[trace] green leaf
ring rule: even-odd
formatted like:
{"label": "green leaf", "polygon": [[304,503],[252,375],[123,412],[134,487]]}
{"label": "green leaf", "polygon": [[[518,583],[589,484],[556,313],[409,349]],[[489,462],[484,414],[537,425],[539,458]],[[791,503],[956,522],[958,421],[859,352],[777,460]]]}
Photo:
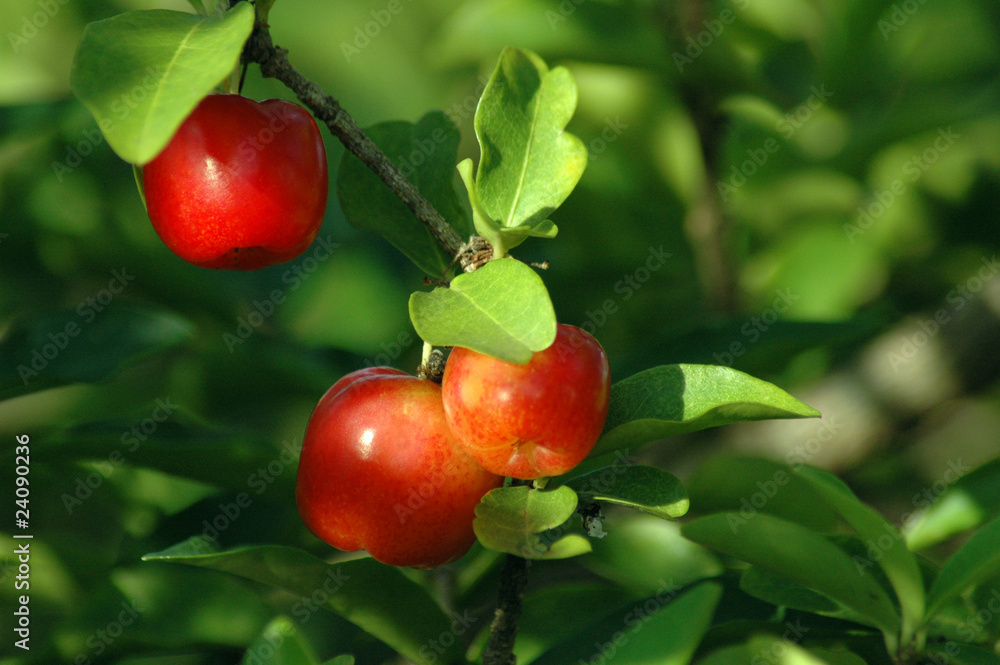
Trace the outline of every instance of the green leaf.
{"label": "green leaf", "polygon": [[[194,328],[189,322],[172,313],[113,302],[100,310],[93,297],[82,302],[76,309],[51,311],[14,321],[0,340],[0,400],[77,382],[94,383],[109,377],[123,366],[144,356],[176,346],[192,336]],[[132,278],[123,268],[119,281],[127,284]]]}
{"label": "green leaf", "polygon": [[957,551],[942,565],[940,572],[932,584],[928,593],[926,616],[930,617],[969,588],[1000,573],[1000,516],[979,530]]}
{"label": "green leaf", "polygon": [[950,641],[943,645],[930,645],[924,653],[930,657],[924,662],[935,663],[946,663],[950,665],[1000,665],[1000,657],[995,652],[969,644],[960,644]]}
{"label": "green leaf", "polygon": [[877,561],[892,585],[900,604],[902,615],[901,641],[904,647],[912,638],[923,617],[925,606],[925,597],[923,581],[916,559],[907,547],[903,535],[876,511],[862,503],[842,481],[826,471],[803,465],[796,470],[799,476],[807,480],[812,486],[843,518],[867,544],[870,551],[877,551],[879,555]]}
{"label": "green leaf", "polygon": [[813,613],[859,623],[868,623],[864,617],[822,594],[792,581],[777,573],[754,566],[749,566],[742,574],[740,580],[740,588],[752,596],[774,605]]}
{"label": "green leaf", "polygon": [[682,533],[693,541],[783,576],[792,581],[820,592],[856,612],[882,631],[888,644],[892,646],[900,626],[900,619],[893,602],[877,580],[862,567],[858,567],[849,555],[825,537],[797,524],[759,512],[747,521],[734,512],[708,515],[682,526]]}
{"label": "green leaf", "polygon": [[319,661],[313,653],[307,640],[298,629],[296,623],[286,616],[278,616],[267,625],[258,639],[249,648],[240,665],[258,665],[262,660],[271,665],[319,665]]}
{"label": "green leaf", "polygon": [[213,553],[213,545],[201,537],[196,537],[165,550],[144,556],[143,560],[179,563],[218,570],[278,587],[307,598],[326,597],[321,606],[336,613],[385,643],[407,658],[421,664],[460,659],[462,647],[456,643],[442,653],[425,654],[428,640],[449,632],[451,619],[444,614],[425,589],[405,576],[399,569],[383,565],[370,558],[358,559],[336,564],[329,564],[302,550],[274,545],[246,546]]}
{"label": "green leaf", "polygon": [[608,466],[569,480],[566,485],[574,489],[580,498],[613,503],[631,507],[664,519],[673,519],[683,515],[688,511],[689,503],[686,491],[681,481],[671,474],[655,467],[645,466]]}
{"label": "green leaf", "polygon": [[944,480],[953,484],[921,514],[915,516],[906,522],[908,527],[907,540],[911,550],[920,550],[944,541],[960,533],[977,527],[992,518],[1000,515],[1000,459],[995,459],[965,474],[963,462],[959,458],[956,462],[948,461],[949,468],[944,474]]}
{"label": "green leaf", "polygon": [[727,367],[710,365],[680,365],[655,366],[612,385],[609,411],[603,433],[592,452],[593,457],[624,448],[635,449],[653,441],[676,435],[736,422],[783,418],[819,417],[819,413],[772,384]]}
{"label": "green leaf", "polygon": [[576,510],[578,500],[574,491],[565,486],[552,490],[540,490],[522,486],[515,486],[495,489],[486,494],[476,508],[473,526],[478,539],[485,547],[530,559],[555,559],[576,556],[590,551],[590,545],[586,538],[579,534],[569,534],[559,539],[559,533],[551,534],[544,533],[566,523]]}
{"label": "green leaf", "polygon": [[[435,111],[424,116],[417,124],[401,121],[381,123],[365,129],[366,133],[457,231],[462,238],[471,236],[471,226],[454,188],[454,166],[461,137],[457,128],[443,112]],[[427,227],[415,217],[411,210],[359,159],[351,153],[345,153],[337,175],[336,191],[347,221],[356,228],[380,234],[415,263],[420,269],[433,278],[443,278],[452,260],[438,244]]]}
{"label": "green leaf", "polygon": [[241,2],[222,15],[207,17],[166,10],[143,10],[130,12],[89,24],[85,30],[75,56],[70,76],[71,89],[93,115],[112,149],[126,162],[141,165],[149,162],[164,148],[183,121],[203,98],[238,65],[240,53],[253,28],[254,10],[250,2]]}
{"label": "green leaf", "polygon": [[586,628],[584,637],[567,642],[547,652],[533,663],[537,665],[559,665],[606,662],[623,664],[688,665],[698,646],[710,626],[722,593],[722,585],[712,582],[700,584],[678,595],[673,591],[659,594],[613,613],[601,621]]}
{"label": "green leaf", "polygon": [[541,279],[533,269],[516,259],[508,258],[491,261],[474,272],[460,275],[451,282],[450,288],[440,287],[429,293],[416,292],[411,295],[409,309],[414,328],[424,341],[435,346],[462,346],[510,362],[521,364],[529,362],[533,353],[547,348],[554,342],[556,334],[556,318],[549,295]]}
{"label": "green leaf", "polygon": [[474,220],[478,232],[492,243],[499,257],[530,236],[552,237],[557,230],[547,217],[570,195],[586,167],[587,151],[582,140],[564,131],[575,110],[577,99],[576,85],[570,72],[561,66],[550,70],[537,54],[508,47],[502,53],[496,68],[481,97],[474,123],[481,150],[481,157],[473,187],[469,177],[464,177],[474,203]]}
{"label": "green leaf", "polygon": [[808,481],[794,473],[793,466],[764,458],[748,456],[721,456],[714,456],[701,465],[688,480],[687,487],[692,506],[701,513],[738,511],[743,519],[748,519],[758,512],[765,512],[802,525],[820,532],[831,533],[843,524],[838,514],[818,493]]}

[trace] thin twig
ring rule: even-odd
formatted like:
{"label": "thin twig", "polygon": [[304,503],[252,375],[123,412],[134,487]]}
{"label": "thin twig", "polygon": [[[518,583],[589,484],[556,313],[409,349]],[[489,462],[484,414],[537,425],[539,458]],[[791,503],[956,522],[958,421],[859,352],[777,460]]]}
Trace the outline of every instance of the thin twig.
{"label": "thin twig", "polygon": [[528,577],[528,560],[508,553],[501,574],[497,607],[490,628],[490,635],[483,654],[483,665],[516,665],[516,659],[513,652],[522,606],[523,596]]}
{"label": "thin twig", "polygon": [[258,23],[245,47],[243,56],[246,61],[259,63],[262,76],[274,78],[284,83],[313,114],[326,125],[348,150],[360,159],[411,209],[416,217],[429,228],[434,238],[450,256],[458,257],[464,241],[434,207],[371,140],[334,98],[324,93],[322,89],[293,68],[287,56],[287,51],[274,45],[267,27]]}

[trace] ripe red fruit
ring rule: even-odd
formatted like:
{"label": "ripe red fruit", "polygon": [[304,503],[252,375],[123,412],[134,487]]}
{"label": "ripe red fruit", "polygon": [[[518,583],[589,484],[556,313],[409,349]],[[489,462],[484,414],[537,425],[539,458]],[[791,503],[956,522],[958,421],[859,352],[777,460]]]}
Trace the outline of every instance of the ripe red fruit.
{"label": "ripe red fruit", "polygon": [[377,560],[391,565],[430,568],[454,561],[466,553],[475,540],[472,524],[475,507],[486,492],[503,484],[503,478],[486,472],[456,441],[446,425],[439,386],[391,368],[379,367],[352,372],[334,384],[319,402],[309,421],[300,457],[296,491],[299,511],[308,529],[329,544],[345,551],[365,549]]}
{"label": "ripe red fruit", "polygon": [[328,169],[324,146],[316,123],[305,109],[287,101],[271,99],[259,103],[237,95],[212,94],[203,99],[178,130],[165,149],[143,168],[143,183],[148,214],[158,235],[172,251],[184,260],[200,267],[251,270],[290,260],[302,253],[317,236],[326,207],[328,191]]}
{"label": "ripe red fruit", "polygon": [[572,469],[590,453],[604,426],[610,398],[610,378],[607,358],[600,344],[580,328],[559,324],[555,341],[548,349],[536,353],[526,365],[505,362],[465,348],[455,347],[447,363],[442,384],[444,406],[448,424],[458,440],[482,466],[493,473],[524,479],[561,475]]}

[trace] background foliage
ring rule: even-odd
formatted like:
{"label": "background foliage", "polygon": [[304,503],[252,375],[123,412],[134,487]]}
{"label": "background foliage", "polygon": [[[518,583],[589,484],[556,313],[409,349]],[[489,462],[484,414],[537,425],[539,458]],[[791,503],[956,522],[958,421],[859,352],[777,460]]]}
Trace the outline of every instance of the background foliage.
{"label": "background foliage", "polygon": [[[823,413],[823,420],[755,424],[685,435],[642,454],[688,481],[693,515],[740,507],[764,490],[724,457],[737,451],[831,468],[938,562],[949,552],[948,537],[997,513],[996,471],[988,468],[951,493],[957,477],[999,455],[998,369],[1000,142],[1000,8],[991,1],[738,0],[713,2],[512,1],[282,2],[271,12],[272,33],[299,69],[340,100],[364,126],[443,110],[462,130],[458,158],[478,157],[472,121],[476,101],[502,47],[516,44],[572,71],[579,89],[579,108],[568,128],[586,144],[590,163],[576,191],[551,218],[560,229],[556,242],[526,242],[516,254],[552,265],[545,275],[559,321],[593,328],[609,355],[615,381],[651,366],[680,362],[730,365],[779,384]],[[392,651],[334,613],[310,610],[308,589],[295,594],[212,570],[139,559],[197,535],[224,547],[247,544],[295,545],[327,558],[331,550],[304,531],[293,506],[295,456],[310,409],[335,378],[369,363],[415,369],[420,345],[407,317],[408,293],[423,288],[423,273],[381,238],[349,227],[333,198],[317,245],[296,261],[247,275],[195,269],[172,255],[153,233],[135,189],[131,168],[110,152],[90,114],[69,94],[69,64],[86,23],[137,8],[188,9],[184,2],[3,0],[0,25],[0,395],[0,456],[6,488],[16,434],[32,436],[32,652],[15,652],[5,637],[2,662],[238,663],[252,661],[281,640],[302,646],[301,663],[352,652],[362,664],[394,660]],[[675,525],[608,509],[608,538],[594,542],[594,552],[569,562],[534,562],[519,654],[523,661],[572,662],[608,651],[573,636],[657,623],[633,641],[633,649],[661,649],[677,616],[716,630],[694,658],[718,659],[717,646],[750,657],[777,651],[766,635],[728,645],[719,627],[734,619],[773,620],[773,607],[744,595],[726,575],[669,612],[642,610],[638,598],[672,598],[672,588],[724,572],[719,558],[680,538]],[[451,589],[446,606],[471,610],[468,629],[439,636],[464,642],[485,628],[496,589],[497,556],[477,548],[461,565],[429,575],[404,572],[434,590]],[[15,605],[14,526],[4,517],[0,599],[5,616]],[[57,351],[23,378],[13,354],[50,345]],[[244,92],[255,99],[288,93],[251,69]],[[790,488],[767,501],[769,512],[794,511],[798,489]],[[663,653],[664,662],[688,663],[696,645]],[[343,149],[326,135],[333,179]],[[713,617],[696,611],[720,594],[727,598]],[[390,585],[397,571],[364,571]],[[454,653],[428,641],[426,656]],[[919,519],[932,506],[943,518]],[[979,628],[997,634],[995,619]]]}

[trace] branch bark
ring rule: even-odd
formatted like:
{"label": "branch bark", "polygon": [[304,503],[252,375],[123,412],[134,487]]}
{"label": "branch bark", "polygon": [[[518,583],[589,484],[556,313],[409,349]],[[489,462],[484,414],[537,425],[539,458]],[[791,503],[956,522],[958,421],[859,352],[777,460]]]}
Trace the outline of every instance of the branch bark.
{"label": "branch bark", "polygon": [[483,665],[516,665],[516,659],[513,652],[522,605],[524,591],[528,577],[528,560],[508,553],[501,574],[497,606],[490,629],[490,635],[483,656]]}
{"label": "branch bark", "polygon": [[285,49],[275,46],[266,25],[258,23],[244,49],[244,61],[258,63],[263,76],[277,79],[293,91],[301,102],[337,137],[346,148],[370,168],[413,212],[416,217],[429,228],[436,241],[453,257],[460,257],[464,246],[463,240],[454,229],[365,133],[340,103],[292,67]]}

